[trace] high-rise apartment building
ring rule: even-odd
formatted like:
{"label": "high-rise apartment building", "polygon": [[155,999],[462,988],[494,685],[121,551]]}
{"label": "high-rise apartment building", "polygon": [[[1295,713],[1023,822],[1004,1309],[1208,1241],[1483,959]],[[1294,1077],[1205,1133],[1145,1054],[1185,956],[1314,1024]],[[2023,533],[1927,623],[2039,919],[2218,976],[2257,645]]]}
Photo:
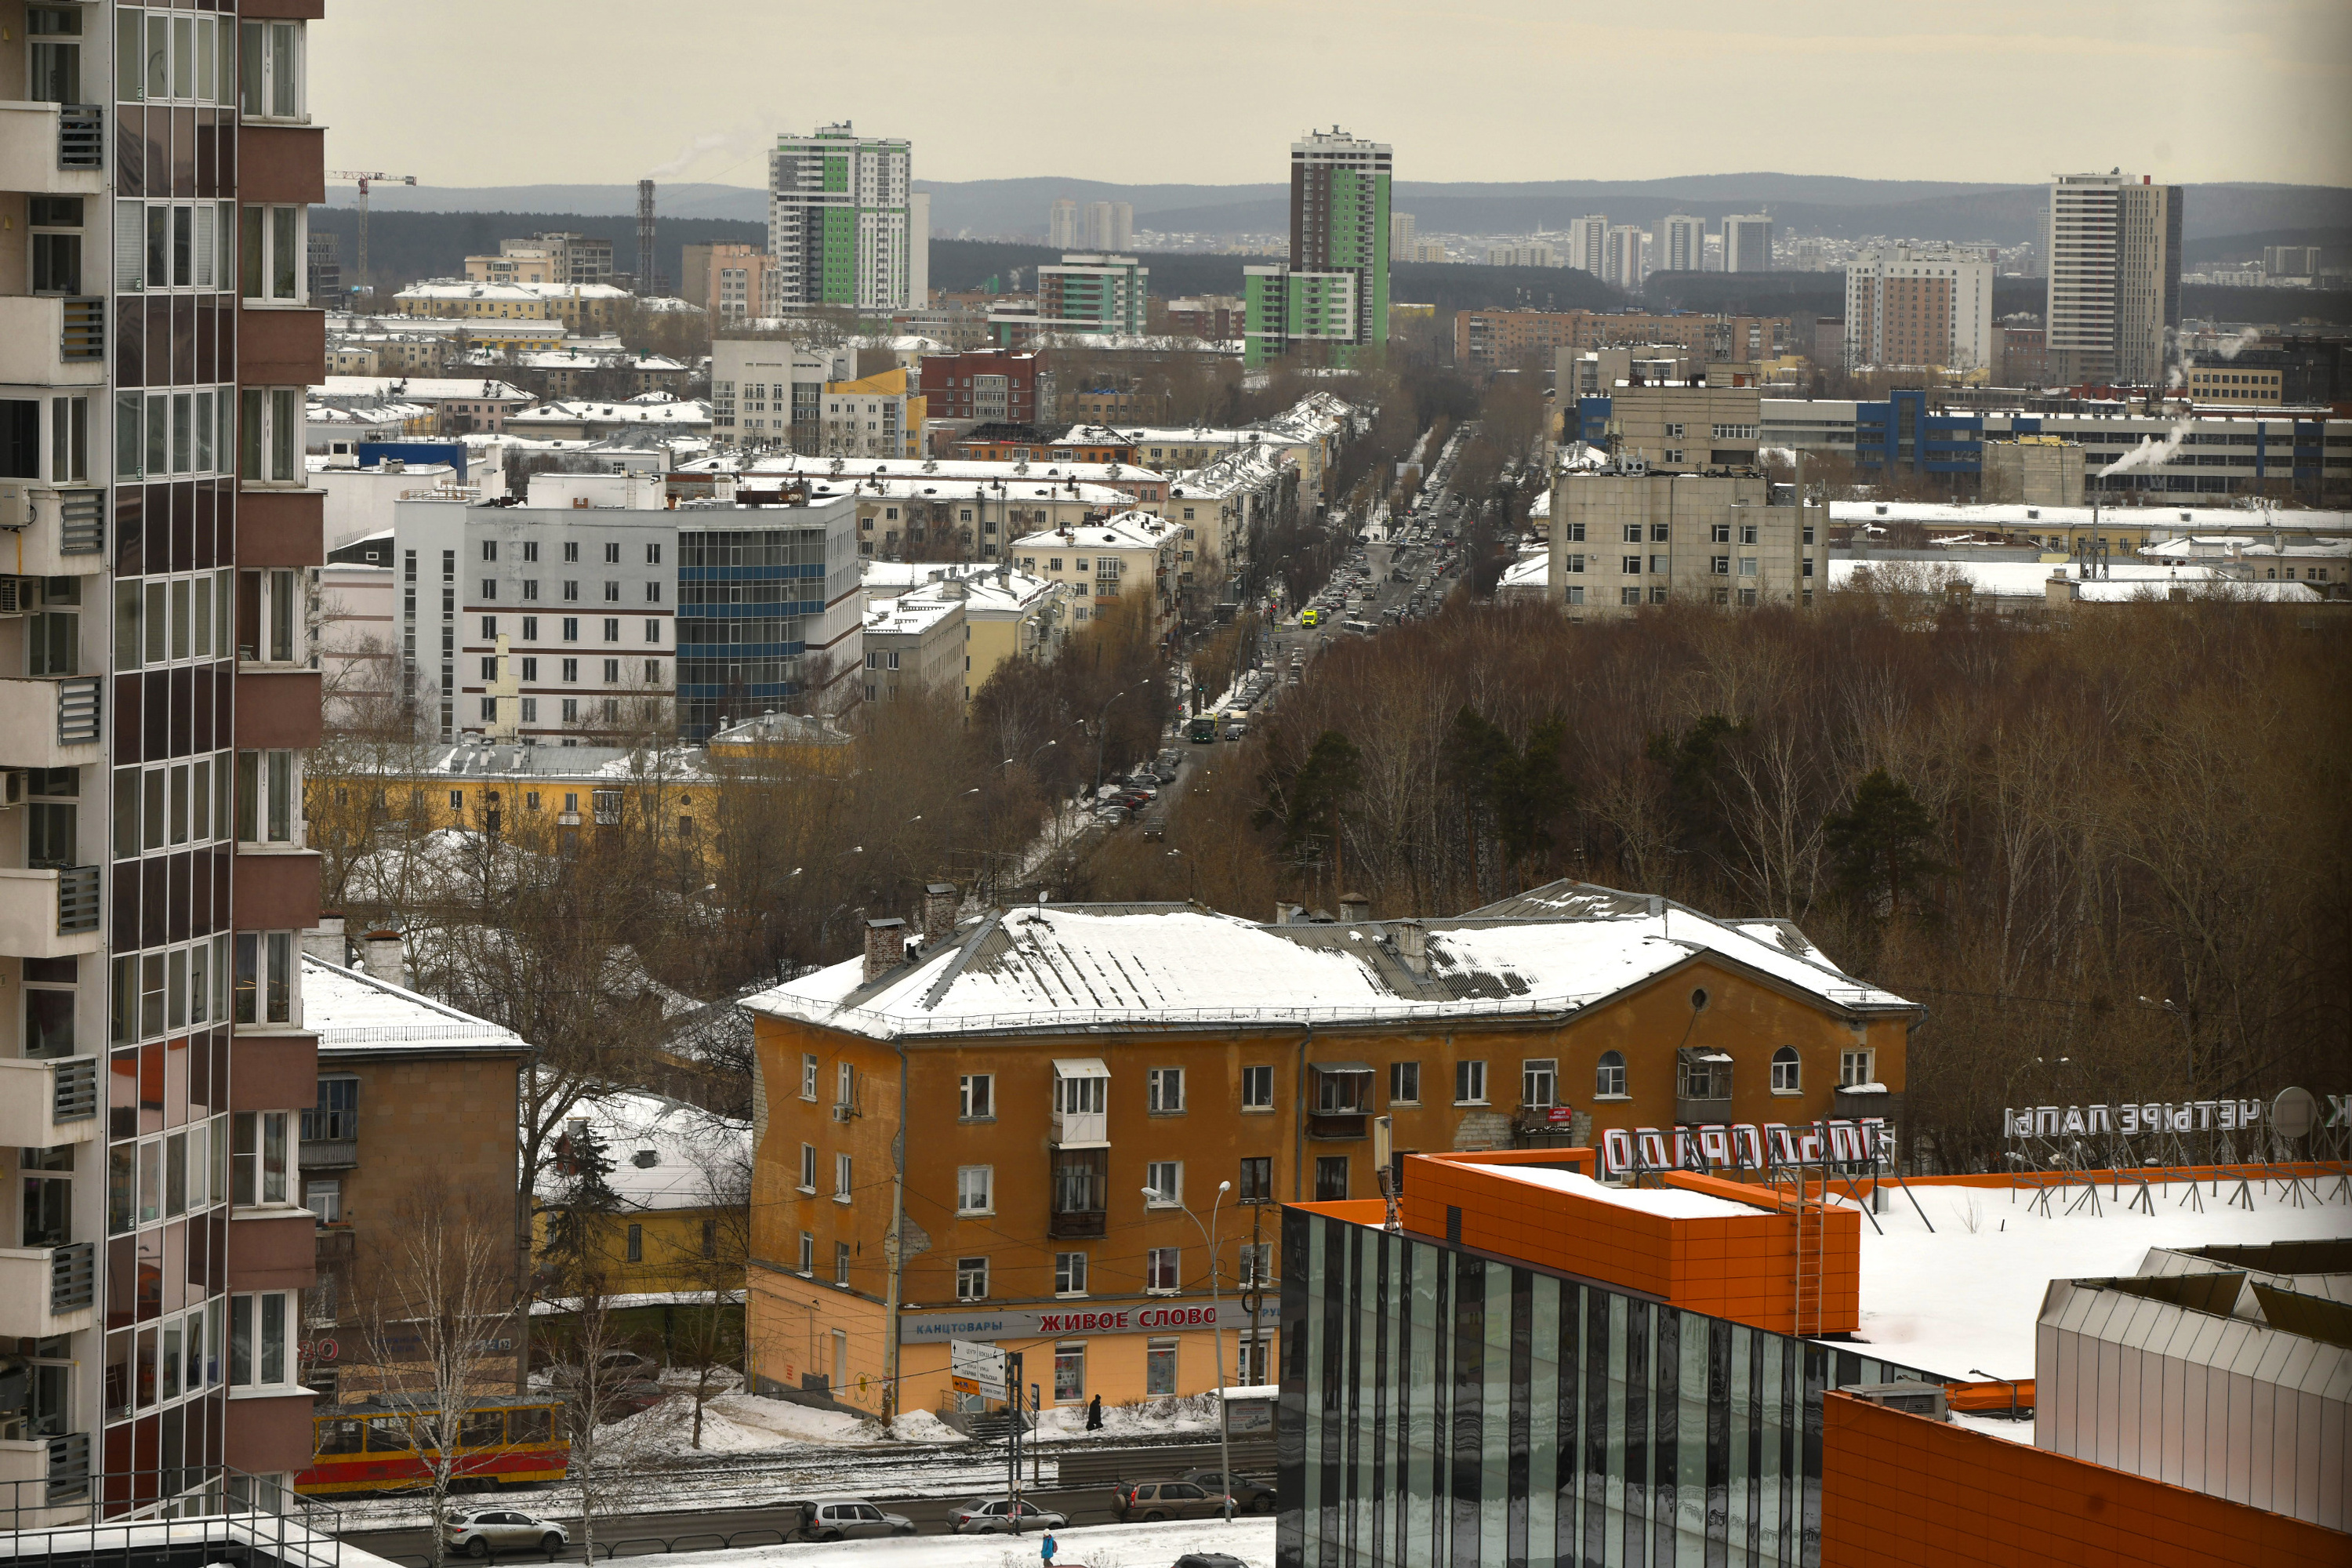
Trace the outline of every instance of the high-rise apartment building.
{"label": "high-rise apartment building", "polygon": [[1103,253],[1066,254],[1059,264],[1040,266],[1037,270],[1038,310],[1035,330],[1040,332],[1091,332],[1140,334],[1145,329],[1149,271],[1134,257]]}
{"label": "high-rise apartment building", "polygon": [[298,1131],[317,1096],[315,1038],[305,1030],[296,937],[319,922],[319,858],[304,846],[303,766],[320,732],[320,679],[310,647],[315,577],[323,562],[323,492],[309,488],[303,458],[304,386],[322,379],[324,316],[308,293],[307,210],[325,200],[321,145],[305,94],[305,37],[318,2],[156,9],[100,4],[0,6],[5,57],[26,84],[0,132],[0,200],[11,263],[0,275],[0,516],[11,531],[0,600],[0,1159],[16,1197],[1,1224],[0,1481],[18,1528],[100,1515],[214,1512],[285,1483],[311,1456],[311,1395],[296,1369],[318,1226],[297,1175]]}
{"label": "high-rise apartment building", "polygon": [[1075,248],[1110,251],[1123,250],[1132,244],[1133,211],[1130,203],[1104,201],[1088,204],[1086,209],[1083,239]]}
{"label": "high-rise apartment building", "polygon": [[1654,255],[1656,269],[1665,271],[1703,271],[1706,249],[1704,219],[1684,215],[1671,215],[1661,221],[1655,238]]}
{"label": "high-rise apartment building", "polygon": [[1601,276],[1604,268],[1605,245],[1609,226],[1605,215],[1590,215],[1570,220],[1561,249],[1563,265]]}
{"label": "high-rise apartment building", "polygon": [[1290,252],[1287,263],[1244,268],[1245,299],[1244,362],[1255,366],[1286,353],[1296,342],[1327,343],[1340,363],[1387,339],[1392,153],[1391,146],[1362,140],[1334,128],[1292,143]]}
{"label": "high-rise apartment building", "polygon": [[768,314],[772,257],[758,247],[738,243],[715,243],[684,246],[682,252],[681,298],[707,310],[715,324],[739,324]]}
{"label": "high-rise apartment building", "polygon": [[1048,229],[1048,244],[1058,249],[1075,249],[1083,247],[1080,213],[1077,204],[1070,198],[1057,198],[1049,208]]}
{"label": "high-rise apartment building", "polygon": [[1723,220],[1723,270],[1727,273],[1768,271],[1771,269],[1771,222],[1768,215],[1727,215]]}
{"label": "high-rise apartment building", "polygon": [[1600,275],[1605,282],[1627,292],[1639,292],[1646,275],[1645,245],[1648,237],[1639,227],[1632,226],[1614,226],[1604,234]]}
{"label": "high-rise apartment building", "polygon": [[1957,371],[1991,369],[1995,357],[1992,305],[1994,266],[1974,251],[1954,247],[1918,247],[1899,245],[1865,250],[1846,268],[1845,312],[1842,351],[1846,367],[1937,367]]}
{"label": "high-rise apartment building", "polygon": [[810,136],[781,136],[770,155],[770,251],[775,264],[775,303],[781,310],[801,306],[835,306],[865,310],[900,310],[928,302],[928,201],[911,191],[911,145],[903,138],[859,138],[847,121],[821,128]]}
{"label": "high-rise apartment building", "polygon": [[2108,381],[2127,384],[2154,384],[2161,380],[2174,352],[2173,336],[2179,328],[2182,189],[2116,172],[2058,176],[2052,185],[2047,233],[2049,262],[2045,317],[2050,374],[2067,384]]}
{"label": "high-rise apartment building", "polygon": [[1391,254],[1393,258],[1409,258],[1412,256],[1415,240],[1416,219],[1414,214],[1392,212],[1391,217]]}

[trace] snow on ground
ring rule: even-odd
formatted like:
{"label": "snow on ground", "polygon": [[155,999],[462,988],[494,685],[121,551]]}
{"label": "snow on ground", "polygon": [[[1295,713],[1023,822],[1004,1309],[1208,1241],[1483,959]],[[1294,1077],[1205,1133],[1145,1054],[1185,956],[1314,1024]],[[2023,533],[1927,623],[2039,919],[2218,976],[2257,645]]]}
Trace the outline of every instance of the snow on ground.
{"label": "snow on ground", "polygon": [[[879,1423],[843,1413],[811,1408],[781,1400],[730,1393],[707,1401],[703,1408],[700,1449],[711,1453],[770,1452],[795,1444],[856,1444],[886,1440]],[[676,1396],[601,1429],[600,1439],[613,1454],[642,1454],[649,1458],[688,1451],[694,1431],[694,1404],[689,1396]],[[901,1440],[927,1440],[908,1436]]]}
{"label": "snow on ground", "polygon": [[[1036,1537],[975,1537],[937,1535],[824,1544],[800,1544],[629,1557],[630,1563],[686,1568],[785,1568],[803,1563],[840,1563],[845,1568],[1029,1568],[1039,1562]],[[1055,1568],[1162,1568],[1188,1552],[1229,1553],[1255,1568],[1273,1568],[1276,1524],[1269,1516],[1236,1520],[1125,1524],[1075,1528],[1055,1531]]]}
{"label": "snow on ground", "polygon": [[1041,1414],[1035,1431],[1036,1440],[1045,1443],[1066,1442],[1077,1439],[1157,1438],[1198,1432],[1207,1440],[1214,1441],[1216,1394],[1204,1394],[1151,1401],[1137,1405],[1103,1407],[1103,1429],[1091,1435],[1085,1430],[1087,1410],[1084,1406],[1057,1407]]}
{"label": "snow on ground", "polygon": [[1861,1227],[1861,1331],[1874,1353],[1931,1373],[1964,1380],[1977,1367],[2000,1377],[2033,1376],[2037,1319],[2051,1279],[2135,1276],[2147,1249],[2352,1236],[2352,1209],[2343,1199],[2314,1201],[2306,1184],[2302,1208],[2291,1206],[2282,1183],[2249,1184],[2255,1207],[2230,1206],[2236,1183],[2200,1184],[2201,1214],[2191,1205],[2184,1184],[2151,1184],[2155,1215],[2129,1208],[2135,1188],[2098,1188],[2099,1213],[2065,1211],[2084,1195],[2081,1186],[2051,1195],[2052,1218],[2034,1211],[2032,1190],[1913,1185],[1910,1190],[1936,1230],[1930,1236],[1901,1192],[1889,1190],[1878,1236],[1865,1218]]}

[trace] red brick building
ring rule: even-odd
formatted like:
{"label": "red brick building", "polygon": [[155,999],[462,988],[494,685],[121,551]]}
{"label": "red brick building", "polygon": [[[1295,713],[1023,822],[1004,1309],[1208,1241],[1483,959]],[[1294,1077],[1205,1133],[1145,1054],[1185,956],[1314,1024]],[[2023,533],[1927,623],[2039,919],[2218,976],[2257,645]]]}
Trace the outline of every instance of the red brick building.
{"label": "red brick building", "polygon": [[998,349],[926,356],[921,363],[920,385],[930,419],[1030,425],[1052,415],[1052,380],[1037,353]]}

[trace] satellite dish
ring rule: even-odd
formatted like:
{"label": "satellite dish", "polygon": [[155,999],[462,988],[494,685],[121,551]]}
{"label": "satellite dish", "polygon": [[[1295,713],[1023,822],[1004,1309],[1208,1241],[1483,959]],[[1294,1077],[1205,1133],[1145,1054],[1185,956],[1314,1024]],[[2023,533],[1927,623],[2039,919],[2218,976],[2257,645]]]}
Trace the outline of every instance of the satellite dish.
{"label": "satellite dish", "polygon": [[2299,1139],[2308,1134],[2318,1122],[2318,1105],[2315,1097],[2308,1091],[2298,1087],[2290,1087],[2276,1095],[2271,1109],[2271,1121],[2274,1132],[2291,1139]]}

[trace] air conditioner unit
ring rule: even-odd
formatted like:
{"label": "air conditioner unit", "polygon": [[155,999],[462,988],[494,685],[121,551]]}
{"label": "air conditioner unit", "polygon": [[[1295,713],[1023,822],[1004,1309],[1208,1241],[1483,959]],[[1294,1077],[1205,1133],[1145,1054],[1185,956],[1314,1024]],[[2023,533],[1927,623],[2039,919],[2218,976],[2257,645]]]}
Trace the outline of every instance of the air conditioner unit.
{"label": "air conditioner unit", "polygon": [[1948,1420],[1947,1391],[1942,1384],[1910,1381],[1899,1381],[1894,1383],[1846,1385],[1840,1391],[1873,1404],[1939,1421]]}
{"label": "air conditioner unit", "polygon": [[0,805],[14,806],[23,804],[27,794],[28,775],[26,770],[7,770],[0,775]]}
{"label": "air conditioner unit", "polygon": [[34,508],[29,486],[17,482],[0,483],[0,529],[21,530],[29,527],[35,519]]}
{"label": "air conditioner unit", "polygon": [[846,1103],[838,1103],[831,1107],[832,1121],[845,1123],[851,1120],[854,1113],[854,1108]]}

